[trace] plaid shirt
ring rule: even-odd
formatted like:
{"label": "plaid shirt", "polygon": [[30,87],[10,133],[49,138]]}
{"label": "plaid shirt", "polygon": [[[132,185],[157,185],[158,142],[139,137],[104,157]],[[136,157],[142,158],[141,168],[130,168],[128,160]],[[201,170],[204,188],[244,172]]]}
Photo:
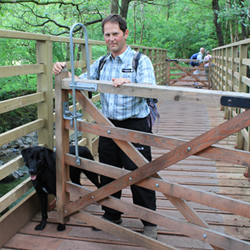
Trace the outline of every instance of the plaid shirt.
{"label": "plaid shirt", "polygon": [[[112,81],[112,78],[121,78],[121,77],[129,79],[133,83],[148,83],[156,86],[156,83],[153,66],[149,58],[142,54],[137,68],[137,72],[133,69],[132,64],[133,56],[137,52],[131,49],[131,47],[127,46],[127,50],[123,53],[114,59],[111,55],[108,56],[104,65],[100,73],[100,80],[107,81]],[[118,120],[124,120],[130,118],[142,118],[147,117],[149,113],[149,109],[147,104],[145,98],[113,94],[105,93],[101,93],[102,113],[107,117],[111,119]],[[90,79],[98,79],[98,68],[101,57],[93,63],[90,68]],[[85,73],[79,76],[81,78],[87,78],[87,74]]]}

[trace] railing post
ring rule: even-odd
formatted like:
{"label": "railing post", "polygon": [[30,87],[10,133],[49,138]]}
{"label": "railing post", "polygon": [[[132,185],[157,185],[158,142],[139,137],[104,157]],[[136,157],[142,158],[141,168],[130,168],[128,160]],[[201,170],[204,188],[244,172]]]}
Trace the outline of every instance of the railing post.
{"label": "railing post", "polygon": [[[239,77],[238,81],[239,87],[239,92],[246,92],[246,86],[242,81],[242,76],[246,76],[247,74],[247,66],[243,65],[242,61],[245,56],[246,58],[247,52],[247,45],[242,45],[242,43],[239,47]],[[246,141],[243,135],[241,130],[237,134],[237,148],[239,149],[243,149],[247,151],[249,151],[250,150],[249,135],[249,127],[248,130],[247,135],[248,137]],[[241,111],[239,108],[239,113],[241,113]]]}
{"label": "railing post", "polygon": [[55,77],[55,105],[56,127],[56,174],[57,178],[56,179],[57,201],[57,214],[58,222],[64,224],[70,219],[64,217],[64,208],[70,201],[69,197],[69,193],[66,192],[65,187],[65,183],[69,178],[69,169],[65,162],[65,153],[69,153],[69,131],[64,128],[63,109],[63,103],[68,101],[68,92],[61,89],[61,83],[62,79],[68,77],[68,71],[62,71],[62,73]]}
{"label": "railing post", "polygon": [[163,84],[166,85],[167,81],[167,75],[164,73],[167,72],[167,66],[166,62],[167,56],[167,52],[168,51],[164,50],[163,59],[163,66],[164,64],[163,71],[163,77],[164,81]]}
{"label": "railing post", "polygon": [[170,61],[166,61],[166,69],[167,67],[166,71],[167,73],[166,80],[166,85],[169,86],[170,86]]}
{"label": "railing post", "polygon": [[209,64],[208,79],[208,89],[211,89],[212,87],[211,77],[212,67],[212,60],[209,60]]}
{"label": "railing post", "polygon": [[[229,84],[229,78],[230,76],[228,72],[229,66],[228,68],[229,61],[228,63],[229,52],[229,48],[226,48],[225,51],[225,89],[223,90],[228,91],[230,91],[231,90]],[[225,119],[230,119],[231,113],[231,108],[227,107],[225,107]]]}
{"label": "railing post", "polygon": [[52,149],[54,145],[53,144],[54,131],[53,124],[53,85],[52,68],[53,64],[52,55],[52,41],[36,41],[36,47],[37,63],[44,64],[44,73],[37,74],[37,92],[44,92],[45,96],[45,101],[38,104],[38,118],[45,118],[45,127],[38,131],[38,143]]}

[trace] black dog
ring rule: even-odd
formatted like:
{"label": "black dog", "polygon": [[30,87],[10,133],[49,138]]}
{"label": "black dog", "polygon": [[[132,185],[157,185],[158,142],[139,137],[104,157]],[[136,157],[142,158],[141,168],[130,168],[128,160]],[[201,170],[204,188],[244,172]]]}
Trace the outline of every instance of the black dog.
{"label": "black dog", "polygon": [[[37,193],[39,198],[42,214],[42,219],[39,225],[35,226],[35,230],[42,230],[45,228],[47,219],[47,194],[52,194],[56,197],[56,154],[50,149],[43,147],[37,146],[24,149],[21,152],[23,158],[26,165],[29,169],[29,172],[31,176],[32,182]],[[98,174],[94,173],[71,166],[70,167],[70,175],[71,181],[79,185],[80,185],[80,175],[82,171],[86,176],[95,186],[99,187]],[[78,146],[79,156],[87,159],[94,160],[92,155],[87,147]],[[75,155],[75,146],[69,146],[69,153]],[[62,231],[65,229],[65,225],[59,224],[57,228],[58,231]]]}

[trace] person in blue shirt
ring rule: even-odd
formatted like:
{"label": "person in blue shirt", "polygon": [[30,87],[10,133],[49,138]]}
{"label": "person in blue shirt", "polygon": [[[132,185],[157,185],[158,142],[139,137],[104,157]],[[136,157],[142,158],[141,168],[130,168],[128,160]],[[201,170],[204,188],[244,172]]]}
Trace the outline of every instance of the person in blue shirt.
{"label": "person in blue shirt", "polygon": [[[138,64],[137,71],[133,70],[132,61],[136,51],[132,50],[126,43],[129,32],[126,21],[120,16],[115,14],[111,14],[102,21],[102,30],[106,44],[111,53],[106,59],[106,61],[99,75],[99,64],[102,57],[96,60],[90,67],[90,79],[97,79],[105,81],[110,81],[115,88],[127,83],[149,84],[156,85],[153,65],[150,60],[146,55],[142,55]],[[102,112],[114,125],[118,127],[151,133],[151,129],[146,121],[150,111],[145,98],[105,93],[101,93],[101,98]],[[134,171],[137,167],[130,159],[116,144],[112,139],[100,136],[99,141],[99,161],[103,163]],[[143,188],[132,184],[131,188],[134,204],[136,204],[152,210],[156,210],[156,198],[155,191]],[[121,215],[122,213],[107,207],[103,206],[104,213],[103,218],[117,224],[122,223]],[[144,225],[143,234],[150,237],[157,239],[157,226],[147,221],[141,221]],[[151,151],[151,147],[138,144],[133,144],[149,162],[152,160]],[[57,62],[53,68],[53,74],[57,75],[61,72],[62,68],[66,66],[66,62]],[[101,176],[101,187],[114,180],[105,176]],[[117,198],[121,198],[121,191],[111,195]],[[78,77],[86,80],[88,74],[84,73]]]}
{"label": "person in blue shirt", "polygon": [[[197,56],[197,60],[199,60],[198,64],[199,63],[203,62],[202,61],[203,55],[205,53],[205,49],[202,47],[201,47],[199,52]],[[199,75],[200,73],[200,69],[198,69],[193,72],[194,75]],[[194,82],[193,85],[195,85],[196,88],[201,88],[203,87],[199,87],[198,84],[199,84],[198,82]],[[198,76],[196,77],[199,78]]]}

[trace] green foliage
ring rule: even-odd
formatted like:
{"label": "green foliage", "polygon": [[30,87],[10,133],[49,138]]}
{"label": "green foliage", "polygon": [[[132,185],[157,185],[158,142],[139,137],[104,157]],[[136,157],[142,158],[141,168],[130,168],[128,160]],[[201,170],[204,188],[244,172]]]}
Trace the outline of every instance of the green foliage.
{"label": "green foliage", "polygon": [[12,98],[19,96],[36,92],[36,76],[32,75],[27,75],[23,76],[16,76],[12,77],[0,78],[0,101]]}
{"label": "green foliage", "polygon": [[[150,4],[138,0],[130,2],[127,20],[130,33],[128,40],[129,44],[136,44],[151,47],[155,47],[166,48],[171,57],[180,58],[188,58],[202,46],[211,48],[217,45],[217,41],[215,29],[213,22],[214,17],[210,0],[199,1],[183,0],[174,2],[169,0],[157,0]],[[2,21],[0,28],[33,32],[37,33],[68,36],[70,27],[77,22],[86,24],[88,32],[89,39],[103,40],[103,37],[100,25],[100,21],[94,24],[88,25],[95,20],[101,20],[109,13],[111,1],[107,0],[95,0],[82,2],[78,1],[69,1],[64,4],[55,4],[39,5],[29,2],[18,4],[2,4]],[[68,56],[65,44],[59,43],[54,43],[53,48],[53,61],[65,61]],[[17,55],[11,55],[11,45],[0,43],[0,47],[6,47],[8,48],[4,54],[4,58],[10,58],[7,63],[16,61]],[[18,49],[22,55],[26,52],[31,55],[34,54],[27,51],[27,47],[34,52],[34,44],[28,44],[28,41],[23,41],[18,43],[24,45]],[[101,55],[106,54],[106,47],[94,46],[93,51],[93,57],[97,58]],[[36,58],[26,58],[25,60],[29,62],[34,62]],[[78,32],[74,37],[81,37],[84,35]],[[44,0],[38,2],[41,3],[48,2]],[[19,62],[23,56],[19,56],[18,58]]]}

